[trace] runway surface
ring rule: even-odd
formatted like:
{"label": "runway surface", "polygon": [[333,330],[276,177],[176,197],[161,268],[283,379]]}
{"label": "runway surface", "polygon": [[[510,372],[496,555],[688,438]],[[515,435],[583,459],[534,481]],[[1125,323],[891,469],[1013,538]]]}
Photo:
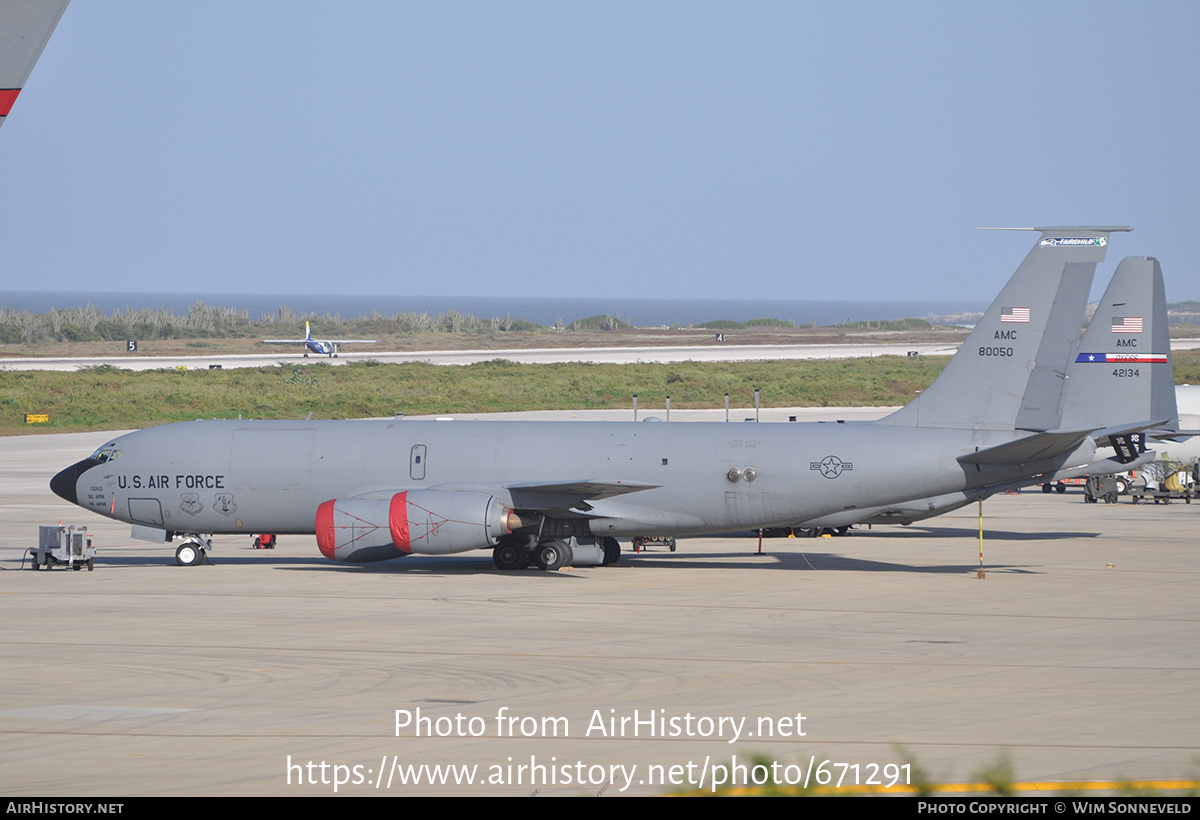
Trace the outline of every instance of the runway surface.
{"label": "runway surface", "polygon": [[887,355],[905,356],[910,350],[925,355],[953,355],[958,345],[745,345],[711,346],[525,349],[403,352],[376,351],[343,353],[337,358],[311,356],[305,359],[298,352],[229,356],[156,357],[120,355],[100,358],[78,358],[0,359],[0,368],[19,370],[72,370],[90,366],[109,365],[132,370],[162,369],[179,367],[206,368],[217,366],[224,368],[261,367],[282,364],[309,364],[321,362],[335,365],[367,360],[395,363],[418,362],[442,365],[463,365],[499,359],[521,363],[581,362],[622,364],[644,362],[666,363],[684,361],[732,361],[854,358]]}
{"label": "runway surface", "polygon": [[[959,345],[931,344],[864,344],[801,345],[760,345],[531,349],[400,352],[348,352],[334,358],[312,356],[305,358],[298,353],[161,357],[120,355],[89,358],[0,358],[0,369],[19,370],[69,370],[106,365],[132,370],[170,369],[181,367],[206,369],[211,367],[232,368],[275,366],[279,364],[309,364],[321,362],[336,365],[368,360],[393,363],[420,362],[442,365],[463,365],[499,359],[521,363],[585,362],[590,363],[669,363],[683,361],[743,361],[856,358],[883,356],[905,356],[912,352],[922,355],[954,355]],[[1200,349],[1200,339],[1172,340],[1172,350]]]}
{"label": "runway surface", "polygon": [[[878,528],[835,539],[767,540],[761,557],[752,537],[691,539],[668,551],[624,556],[620,566],[548,573],[494,571],[488,552],[348,568],[322,559],[311,537],[283,537],[275,552],[251,551],[249,538],[217,538],[211,566],[177,567],[170,547],[131,540],[127,527],[93,517],[53,496],[45,486],[53,472],[87,454],[111,433],[0,438],[1,604],[0,792],[46,796],[334,794],[364,794],[597,794],[649,794],[705,786],[755,757],[777,762],[786,778],[821,760],[857,765],[848,778],[914,759],[936,780],[968,780],[1006,754],[1021,781],[1195,777],[1200,719],[1200,550],[1196,549],[1197,506],[1085,505],[1080,494],[999,496],[986,503],[985,580],[977,579],[976,511],[969,509],[912,528]],[[37,524],[87,523],[101,552],[94,572],[18,571],[21,549],[36,542]],[[397,737],[397,709],[408,718]]]}

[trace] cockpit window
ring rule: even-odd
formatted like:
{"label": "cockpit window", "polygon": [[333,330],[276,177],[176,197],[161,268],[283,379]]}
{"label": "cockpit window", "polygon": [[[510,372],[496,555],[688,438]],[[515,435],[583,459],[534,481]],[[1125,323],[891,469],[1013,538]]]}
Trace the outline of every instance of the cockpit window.
{"label": "cockpit window", "polygon": [[111,460],[117,460],[123,456],[123,451],[115,448],[111,443],[103,446],[94,453],[90,458],[98,463],[104,463]]}

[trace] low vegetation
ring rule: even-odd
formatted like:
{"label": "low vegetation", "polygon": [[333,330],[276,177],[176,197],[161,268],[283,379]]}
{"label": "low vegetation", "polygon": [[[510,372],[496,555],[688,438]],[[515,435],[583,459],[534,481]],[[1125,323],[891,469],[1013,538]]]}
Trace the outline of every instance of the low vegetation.
{"label": "low vegetation", "polygon": [[[845,360],[606,365],[576,363],[524,365],[498,359],[461,368],[418,364],[385,364],[370,360],[337,366],[322,363],[245,369],[129,371],[107,366],[71,372],[35,371],[0,371],[0,434],[141,428],[174,421],[202,418],[305,418],[347,418],[557,409],[629,408],[635,392],[644,411],[663,407],[669,394],[674,409],[721,408],[727,391],[734,406],[752,406],[754,387],[762,388],[762,406],[887,406],[904,404],[930,384],[949,360],[945,357],[879,357]],[[1178,383],[1200,383],[1200,350],[1174,354]],[[24,415],[48,413],[47,424],[26,425]]]}
{"label": "low vegetation", "polygon": [[[884,357],[872,359],[827,361],[605,365],[576,363],[525,365],[499,360],[459,367],[365,361],[337,366],[322,363],[245,369],[129,371],[107,366],[72,372],[0,371],[0,434],[135,428],[194,418],[303,418],[311,411],[315,418],[347,418],[421,414],[630,407],[635,392],[643,409],[662,407],[670,394],[673,409],[722,407],[724,394],[729,391],[734,406],[752,406],[754,387],[761,387],[764,406],[892,405],[905,403],[934,379],[947,359]],[[47,413],[51,419],[45,424],[25,425],[26,413]]]}
{"label": "low vegetation", "polygon": [[850,328],[864,330],[884,330],[895,331],[928,330],[935,326],[925,319],[915,318],[896,320],[886,320],[847,322],[837,326],[843,328]]}
{"label": "low vegetation", "polygon": [[41,315],[0,306],[0,343],[33,345],[48,342],[249,338],[271,335],[303,338],[305,321],[316,323],[329,336],[398,335],[422,333],[464,333],[481,334],[542,329],[540,325],[510,316],[485,319],[453,310],[440,314],[401,312],[386,315],[377,311],[350,320],[335,314],[298,314],[286,305],[274,314],[252,319],[248,310],[214,307],[197,301],[185,315],[166,308],[118,310],[106,315],[95,307],[55,309]]}
{"label": "low vegetation", "polygon": [[790,328],[796,326],[793,320],[784,320],[765,317],[743,321],[725,320],[714,320],[694,325],[699,328],[718,330],[728,330],[758,328],[762,327],[779,328]]}

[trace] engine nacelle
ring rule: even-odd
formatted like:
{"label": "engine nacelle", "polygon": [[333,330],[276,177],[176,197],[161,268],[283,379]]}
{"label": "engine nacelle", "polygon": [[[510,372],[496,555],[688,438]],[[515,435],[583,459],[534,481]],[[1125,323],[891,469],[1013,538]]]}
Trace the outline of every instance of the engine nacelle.
{"label": "engine nacelle", "polygon": [[321,553],[334,561],[367,562],[391,559],[407,554],[449,554],[494,546],[502,536],[521,526],[520,520],[514,512],[488,494],[465,491],[412,490],[381,499],[355,498],[329,500],[319,505],[316,516],[316,536]]}

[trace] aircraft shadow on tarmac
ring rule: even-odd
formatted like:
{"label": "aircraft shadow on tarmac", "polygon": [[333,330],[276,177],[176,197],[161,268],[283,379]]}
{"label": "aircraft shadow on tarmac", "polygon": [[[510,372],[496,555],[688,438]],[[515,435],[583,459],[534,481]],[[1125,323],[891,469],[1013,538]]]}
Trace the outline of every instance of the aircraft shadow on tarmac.
{"label": "aircraft shadow on tarmac", "polygon": [[[978,565],[965,556],[962,564],[910,564],[853,557],[854,538],[887,539],[911,539],[918,538],[957,539],[974,549],[979,529],[959,527],[887,527],[874,530],[856,530],[848,539],[838,538],[833,544],[806,539],[764,538],[762,555],[756,554],[757,542],[747,535],[728,536],[745,544],[744,549],[688,554],[684,540],[679,552],[652,551],[622,552],[621,567],[663,568],[668,567],[802,571],[894,572],[953,574],[974,571]],[[212,565],[269,566],[274,569],[346,573],[377,573],[411,575],[450,575],[494,573],[499,577],[572,577],[572,571],[545,574],[532,565],[526,571],[498,572],[488,555],[419,556],[368,564],[334,564],[322,556],[242,555],[210,551],[208,560]],[[1065,531],[1051,532],[1022,532],[984,529],[985,542],[1049,541],[1097,538],[1098,532]],[[96,568],[162,566],[181,571],[169,554],[142,554],[131,556],[97,556]],[[1029,568],[985,563],[988,571],[1031,572]],[[845,546],[845,552],[811,551],[805,547],[818,546]]]}
{"label": "aircraft shadow on tarmac", "polygon": [[[950,574],[974,571],[978,565],[967,557],[977,543],[977,528],[906,528],[890,527],[867,531],[857,531],[847,539],[819,542],[808,539],[763,539],[763,554],[756,554],[757,542],[743,535],[745,548],[719,552],[687,553],[685,540],[679,552],[643,551],[639,553],[623,552],[619,568],[634,566],[649,568],[684,567],[691,569],[741,569],[803,571],[895,572]],[[572,571],[545,574],[532,565],[526,571],[498,572],[488,555],[419,556],[368,564],[333,564],[322,556],[244,555],[209,552],[210,565],[268,566],[274,569],[344,573],[377,573],[411,575],[450,575],[494,573],[499,577],[572,577]],[[853,557],[855,538],[886,539],[936,538],[961,540],[964,545],[964,561],[956,564],[911,564]],[[985,542],[1051,541],[1098,538],[1098,532],[1063,531],[1055,532],[1023,532],[985,529]],[[181,571],[169,554],[145,554],[130,556],[97,556],[96,568],[162,566]],[[1031,572],[1027,567],[985,564],[989,571]],[[845,552],[813,551],[805,547],[818,546],[845,546]]]}
{"label": "aircraft shadow on tarmac", "polygon": [[[737,553],[650,556],[646,554],[623,556],[619,566],[607,568],[580,567],[579,570],[619,571],[630,568],[751,569],[758,571],[793,571],[900,572],[930,574],[955,574],[973,572],[977,566],[969,560],[950,565],[918,565],[862,559],[831,553],[765,553],[760,555]],[[211,566],[266,566],[277,570],[331,573],[358,573],[435,576],[494,574],[499,578],[584,578],[573,569],[546,573],[532,566],[523,571],[500,572],[494,568],[490,558],[473,558],[460,556],[430,557],[380,562],[367,565],[330,565],[326,560],[297,557],[250,558],[210,556]],[[170,556],[110,556],[96,559],[95,570],[141,567],[161,567],[176,571],[204,571],[200,568],[178,568]],[[990,571],[1033,572],[1027,567],[987,564],[985,568]],[[14,565],[3,568],[11,571],[30,567]],[[69,572],[69,568],[57,567],[53,572]]]}
{"label": "aircraft shadow on tarmac", "polygon": [[[979,534],[978,527],[945,527],[931,528],[911,526],[907,527],[897,527],[893,526],[872,530],[854,530],[855,537],[886,538],[932,538],[945,539],[949,538],[970,539],[977,543]],[[1099,537],[1100,532],[1064,531],[1047,531],[1025,532],[1002,530],[991,530],[984,526],[984,541],[1052,541],[1056,540],[1094,538]]]}
{"label": "aircraft shadow on tarmac", "polygon": [[[762,555],[748,555],[742,552],[719,555],[708,554],[701,556],[678,555],[649,557],[643,554],[633,559],[639,566],[654,567],[685,566],[690,569],[710,568],[717,569],[746,568],[758,571],[771,570],[797,571],[896,572],[927,574],[957,574],[974,572],[979,565],[971,560],[972,553],[964,553],[964,562],[952,564],[910,564],[859,558],[849,555],[824,552],[800,552],[766,552]],[[1016,571],[1029,572],[1028,568],[988,564],[984,567],[990,571]],[[734,563],[728,559],[745,559]],[[773,559],[770,564],[763,559]]]}
{"label": "aircraft shadow on tarmac", "polygon": [[[502,572],[494,568],[489,556],[416,556],[403,560],[386,561],[363,565],[330,564],[296,559],[267,561],[281,570],[433,576],[475,575],[485,573],[504,579],[584,579],[588,571],[615,572],[631,569],[658,569],[671,568],[768,571],[790,571],[899,572],[929,574],[954,574],[973,573],[978,567],[971,550],[965,550],[962,563],[946,564],[910,564],[858,558],[847,555],[824,552],[808,552],[794,549],[784,552],[765,551],[760,555],[746,551],[694,554],[684,552],[624,554],[616,567],[581,567],[555,572],[543,572],[532,565],[528,569]],[[1009,565],[985,564],[987,571],[1036,572],[1028,568]],[[221,563],[263,563],[263,559],[231,559]]]}

